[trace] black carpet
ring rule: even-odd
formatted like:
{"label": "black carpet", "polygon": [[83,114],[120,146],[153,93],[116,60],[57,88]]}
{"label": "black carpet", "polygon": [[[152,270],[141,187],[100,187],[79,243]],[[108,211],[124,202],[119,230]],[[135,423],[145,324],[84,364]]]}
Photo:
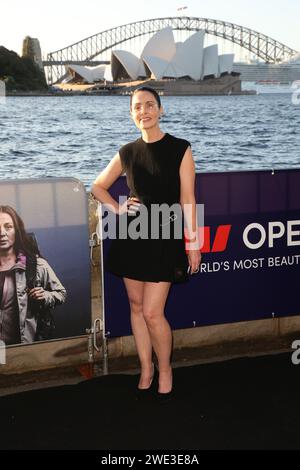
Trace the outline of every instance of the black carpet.
{"label": "black carpet", "polygon": [[43,449],[148,450],[153,449],[170,450],[237,449],[300,449],[299,425],[300,421],[300,366],[291,365],[291,354],[241,359],[218,363],[174,369],[175,398],[168,403],[159,404],[153,399],[136,401],[134,391],[139,377],[130,375],[109,375],[89,380],[79,384],[27,392],[0,398],[0,412],[1,422],[0,449]]}

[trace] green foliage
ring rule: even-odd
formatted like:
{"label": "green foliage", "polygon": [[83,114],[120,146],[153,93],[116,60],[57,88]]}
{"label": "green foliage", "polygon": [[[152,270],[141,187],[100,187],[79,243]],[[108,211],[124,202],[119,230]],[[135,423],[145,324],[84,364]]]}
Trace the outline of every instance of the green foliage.
{"label": "green foliage", "polygon": [[22,91],[42,91],[48,89],[44,74],[32,60],[28,58],[21,58],[14,51],[10,51],[4,47],[0,45],[0,79],[5,81],[7,90],[9,91],[13,90]]}

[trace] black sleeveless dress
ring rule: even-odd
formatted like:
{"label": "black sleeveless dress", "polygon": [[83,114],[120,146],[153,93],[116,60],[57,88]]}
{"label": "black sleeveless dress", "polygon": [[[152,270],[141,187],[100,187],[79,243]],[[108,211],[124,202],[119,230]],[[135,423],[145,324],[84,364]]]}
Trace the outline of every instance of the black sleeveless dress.
{"label": "black sleeveless dress", "polygon": [[[119,153],[123,168],[126,173],[126,178],[131,197],[137,197],[142,204],[147,208],[149,213],[147,238],[139,238],[133,239],[128,236],[124,239],[117,235],[116,239],[112,240],[108,254],[104,264],[106,269],[116,275],[142,281],[156,282],[165,281],[177,283],[188,280],[187,270],[189,265],[185,249],[183,213],[180,206],[180,181],[179,170],[181,162],[186,150],[190,144],[187,140],[177,138],[167,133],[161,139],[152,143],[147,143],[141,138],[122,146]],[[154,223],[150,215],[151,206],[161,207],[162,203],[176,208],[175,212],[170,211],[170,217],[160,217],[158,225],[156,220],[156,227],[159,226],[158,234],[154,238],[151,233],[151,228]],[[127,230],[132,221],[141,215],[138,211],[134,216],[123,215],[119,216],[117,226],[117,234],[122,217],[126,217]],[[162,232],[166,229],[166,225],[170,225],[167,237]],[[178,224],[181,224],[181,230],[178,236]]]}

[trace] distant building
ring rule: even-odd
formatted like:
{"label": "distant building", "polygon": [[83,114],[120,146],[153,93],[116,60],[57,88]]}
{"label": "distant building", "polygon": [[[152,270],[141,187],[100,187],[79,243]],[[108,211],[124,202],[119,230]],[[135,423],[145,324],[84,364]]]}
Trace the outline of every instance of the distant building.
{"label": "distant building", "polygon": [[181,79],[179,78],[189,79],[197,81],[207,78],[216,78],[232,72],[234,54],[230,54],[218,55],[218,44],[204,48],[204,41],[205,31],[201,30],[192,35],[183,42],[175,42],[172,27],[166,27],[154,34],[146,44],[141,54],[140,58],[130,52],[122,50],[113,50],[111,56],[111,72],[114,81],[144,79],[151,78],[157,80],[168,78]]}
{"label": "distant building", "polygon": [[44,71],[42,59],[42,56],[40,44],[38,39],[36,38],[32,38],[28,36],[27,35],[23,41],[22,56],[22,57],[26,57],[29,58],[35,62],[39,67],[42,71]]}

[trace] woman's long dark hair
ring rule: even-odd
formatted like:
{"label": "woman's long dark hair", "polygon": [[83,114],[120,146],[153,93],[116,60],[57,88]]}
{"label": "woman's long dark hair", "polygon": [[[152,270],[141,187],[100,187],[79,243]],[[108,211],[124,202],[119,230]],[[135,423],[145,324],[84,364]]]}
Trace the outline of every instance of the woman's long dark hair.
{"label": "woman's long dark hair", "polygon": [[12,219],[14,225],[15,233],[15,242],[14,249],[16,256],[20,252],[24,253],[28,257],[33,259],[37,256],[41,256],[36,242],[32,236],[26,232],[23,221],[14,209],[10,206],[4,205],[0,205],[0,213],[5,213],[9,215]]}

